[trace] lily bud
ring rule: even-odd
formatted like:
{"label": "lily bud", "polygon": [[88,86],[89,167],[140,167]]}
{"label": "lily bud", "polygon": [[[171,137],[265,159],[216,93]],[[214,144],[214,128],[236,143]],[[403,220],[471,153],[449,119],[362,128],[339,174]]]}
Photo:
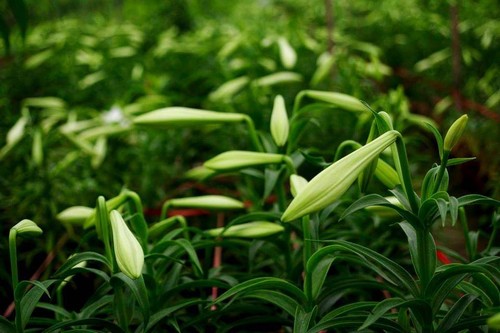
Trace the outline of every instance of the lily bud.
{"label": "lily bud", "polygon": [[464,133],[468,121],[468,117],[467,115],[463,115],[455,121],[451,126],[448,131],[444,139],[444,146],[443,144],[444,151],[451,151],[451,150],[456,144]]}
{"label": "lily bud", "polygon": [[202,181],[212,176],[216,173],[215,171],[204,166],[199,166],[187,171],[184,175],[186,178],[195,180],[200,181]]}
{"label": "lily bud", "polygon": [[42,235],[43,231],[36,223],[30,220],[26,219],[24,219],[11,228],[11,230],[15,231],[17,235],[25,237],[32,237]]}
{"label": "lily bud", "polygon": [[275,97],[274,104],[271,116],[270,130],[273,138],[275,142],[279,147],[284,146],[287,141],[289,133],[289,123],[284,100],[282,96],[279,95]]}
{"label": "lily bud", "polygon": [[88,218],[94,213],[94,209],[89,207],[81,206],[74,206],[66,209],[57,214],[56,218],[63,223],[66,223],[78,225],[83,225]]}
{"label": "lily bud", "polygon": [[119,212],[113,209],[110,214],[110,220],[112,229],[114,250],[115,255],[118,266],[123,273],[132,279],[138,279],[141,275],[144,262],[144,254],[141,245],[126,224]]}
{"label": "lily bud", "polygon": [[303,92],[307,97],[328,103],[332,104],[341,108],[351,111],[355,111],[366,112],[367,110],[366,106],[354,97],[349,95],[340,93],[323,91],[307,90]]}
{"label": "lily bud", "polygon": [[304,178],[298,175],[294,174],[293,173],[290,177],[290,189],[293,196],[296,197],[298,193],[300,193],[303,189],[308,183],[308,181]]}
{"label": "lily bud", "polygon": [[255,238],[266,237],[283,231],[284,227],[278,224],[266,221],[255,221],[257,222],[252,222],[236,225],[231,226],[227,228],[222,227],[208,230],[204,232],[211,236],[216,237],[220,236],[227,237]]}
{"label": "lily bud", "polygon": [[219,112],[195,109],[183,107],[168,107],[149,112],[136,117],[133,121],[135,125],[164,126],[184,126],[201,125],[216,124],[232,122],[242,122],[248,117],[244,114]]}
{"label": "lily bud", "polygon": [[297,59],[297,55],[295,51],[288,41],[288,40],[282,37],[278,39],[278,43],[280,54],[280,58],[282,63],[285,68],[290,69],[294,67],[296,63]]}
{"label": "lily bud", "polygon": [[283,214],[282,221],[290,221],[324,208],[341,197],[356,180],[360,173],[384,150],[393,143],[401,135],[396,131],[389,131],[374,140],[334,163],[314,177],[292,201]]}
{"label": "lily bud", "polygon": [[253,166],[271,164],[278,164],[283,162],[285,157],[284,155],[276,154],[247,151],[238,151],[228,151],[220,154],[205,162],[203,166],[216,171],[228,171],[240,169]]}
{"label": "lily bud", "polygon": [[240,209],[244,208],[243,202],[237,200],[229,197],[218,195],[207,195],[203,196],[181,198],[172,199],[168,201],[169,206],[174,207],[191,208],[195,208],[215,210],[225,210]]}

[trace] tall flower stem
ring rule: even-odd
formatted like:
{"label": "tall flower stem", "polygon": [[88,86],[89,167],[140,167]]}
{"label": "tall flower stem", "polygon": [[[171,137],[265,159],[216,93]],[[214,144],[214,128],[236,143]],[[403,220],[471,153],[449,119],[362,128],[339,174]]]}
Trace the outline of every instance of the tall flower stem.
{"label": "tall flower stem", "polygon": [[401,136],[395,142],[397,149],[400,168],[398,168],[398,172],[400,172],[400,177],[408,200],[413,213],[417,213],[419,209],[419,205],[418,200],[413,188],[407,155],[405,145]]}
{"label": "tall flower stem", "polygon": [[12,287],[15,305],[15,324],[17,332],[22,333],[23,331],[21,313],[21,304],[17,301],[17,297],[15,297],[15,292],[19,283],[18,271],[17,260],[17,245],[16,247],[17,232],[15,229],[11,229],[9,235],[9,250],[11,270],[11,275]]}

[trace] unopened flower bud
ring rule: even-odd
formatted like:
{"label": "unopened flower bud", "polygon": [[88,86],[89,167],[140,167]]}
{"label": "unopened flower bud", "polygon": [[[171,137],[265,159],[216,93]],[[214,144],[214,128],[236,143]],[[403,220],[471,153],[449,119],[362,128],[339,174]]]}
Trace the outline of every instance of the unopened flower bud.
{"label": "unopened flower bud", "polygon": [[73,206],[64,210],[57,214],[56,218],[63,223],[66,223],[78,225],[83,225],[88,218],[94,213],[94,209],[89,207],[81,206]]}
{"label": "unopened flower bud", "polygon": [[227,151],[216,156],[204,163],[204,166],[215,171],[230,171],[254,166],[270,164],[278,164],[283,162],[285,156],[278,154],[264,153],[249,151]]}
{"label": "unopened flower bud", "polygon": [[346,156],[331,165],[316,176],[300,191],[282,215],[282,221],[290,221],[324,208],[342,196],[354,182],[362,171],[384,150],[389,146],[395,142],[400,135],[398,131],[389,131],[369,143]]}
{"label": "unopened flower bud", "polygon": [[265,237],[284,231],[284,227],[276,223],[265,221],[255,221],[257,222],[252,222],[236,225],[231,226],[227,228],[222,227],[208,230],[204,232],[210,236],[219,237],[217,236],[230,237],[253,238]]}
{"label": "unopened flower bud", "polygon": [[123,273],[132,279],[136,279],[140,277],[144,263],[144,254],[141,245],[126,224],[119,212],[113,209],[110,214],[110,220],[112,229],[114,250],[115,255],[118,266]]}
{"label": "unopened flower bud", "polygon": [[30,220],[26,219],[24,219],[11,228],[13,230],[17,233],[17,235],[25,237],[32,237],[40,235],[43,233],[42,229],[34,222]]}
{"label": "unopened flower bud", "polygon": [[247,116],[243,114],[219,112],[195,109],[183,107],[169,107],[149,112],[136,117],[133,121],[136,125],[165,126],[186,126],[201,125],[216,124],[232,122],[244,122]]}
{"label": "unopened flower bud", "polygon": [[270,126],[270,130],[273,138],[275,142],[279,147],[284,146],[287,141],[289,133],[289,123],[284,100],[282,96],[278,95],[275,99],[273,108],[271,116]]}
{"label": "unopened flower bud", "polygon": [[444,139],[444,146],[443,144],[444,151],[451,151],[451,150],[456,144],[460,139],[464,132],[468,121],[468,117],[467,115],[463,115],[455,121],[451,126],[448,131]]}
{"label": "unopened flower bud", "polygon": [[169,206],[173,207],[192,208],[196,208],[214,210],[225,210],[240,209],[244,208],[243,202],[237,200],[232,198],[220,195],[207,195],[203,196],[179,198],[172,199],[168,201]]}
{"label": "unopened flower bud", "polygon": [[296,197],[298,193],[300,193],[304,187],[308,184],[307,180],[301,176],[294,174],[293,173],[290,177],[290,189],[293,196]]}

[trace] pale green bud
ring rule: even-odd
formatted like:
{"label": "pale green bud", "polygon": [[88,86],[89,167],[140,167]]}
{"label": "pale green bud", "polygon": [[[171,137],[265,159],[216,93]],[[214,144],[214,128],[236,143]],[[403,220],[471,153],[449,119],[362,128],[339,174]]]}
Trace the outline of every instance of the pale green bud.
{"label": "pale green bud", "polygon": [[40,166],[43,162],[43,143],[42,132],[40,128],[37,128],[34,133],[32,147],[32,159],[34,163],[36,166]]}
{"label": "pale green bud", "polygon": [[208,230],[204,232],[211,236],[216,237],[220,236],[227,237],[255,238],[266,237],[283,231],[284,227],[278,224],[266,221],[257,221],[231,226],[227,228],[222,227]]}
{"label": "pale green bud", "polygon": [[375,177],[379,180],[389,189],[393,189],[401,183],[397,171],[391,166],[383,160],[379,159],[374,173]]}
{"label": "pale green bud", "polygon": [[274,104],[271,116],[270,129],[273,138],[276,144],[280,147],[285,145],[287,141],[289,133],[289,123],[284,99],[281,95],[275,96]]}
{"label": "pale green bud", "polygon": [[282,218],[283,221],[290,221],[324,208],[341,197],[356,180],[359,175],[382,151],[395,142],[400,135],[398,131],[389,131],[362,147],[334,163],[314,177],[297,195],[284,212]]}
{"label": "pale green bud", "polygon": [[307,90],[304,91],[304,95],[310,98],[329,103],[344,109],[351,111],[355,111],[366,112],[368,109],[359,100],[352,96],[340,93],[323,91]]}
{"label": "pale green bud", "polygon": [[464,132],[468,121],[468,117],[467,115],[463,115],[455,121],[451,126],[448,131],[444,139],[444,146],[443,144],[444,151],[451,151],[451,150],[456,144],[460,139]]}
{"label": "pale green bud", "polygon": [[135,125],[164,126],[184,126],[203,125],[245,121],[247,117],[245,114],[219,112],[195,109],[183,107],[169,107],[146,113],[136,117],[133,121]]}
{"label": "pale green bud", "polygon": [[73,206],[64,210],[57,214],[56,218],[63,223],[66,223],[78,225],[83,225],[88,218],[94,213],[94,209],[89,207],[81,206]]}
{"label": "pale green bud", "polygon": [[223,84],[209,95],[209,99],[213,101],[225,101],[230,99],[245,87],[250,81],[249,77],[243,76],[228,81]]}
{"label": "pale green bud", "polygon": [[30,220],[26,219],[24,219],[10,229],[15,231],[17,235],[25,237],[32,237],[41,235],[43,232],[41,228],[34,222]]}
{"label": "pale green bud", "polygon": [[[73,275],[69,275],[71,276],[67,276],[62,282],[61,281],[60,288],[62,288],[72,279]],[[77,264],[72,267],[74,268],[82,268],[87,266],[87,261],[82,261]],[[69,259],[74,256],[74,254],[67,258]]]}
{"label": "pale green bud", "polygon": [[168,201],[169,207],[196,208],[214,210],[225,210],[240,209],[244,208],[243,202],[237,200],[229,197],[218,195],[207,195],[203,196],[179,198],[172,199]]}
{"label": "pale green bud", "polygon": [[215,171],[204,166],[199,166],[187,171],[184,175],[186,178],[195,180],[202,181],[212,176],[217,173]]}
{"label": "pale green bud", "polygon": [[488,318],[487,323],[488,326],[493,329],[500,329],[500,313],[498,313],[492,316],[493,317]]}
{"label": "pale green bud", "polygon": [[8,131],[6,139],[6,144],[8,145],[12,145],[18,142],[23,136],[25,132],[25,127],[28,121],[28,117],[22,116],[17,121],[12,128]]}
{"label": "pale green bud", "polygon": [[119,212],[113,209],[110,214],[110,221],[112,230],[114,251],[118,266],[123,273],[132,279],[136,279],[140,277],[144,263],[144,254],[141,245],[126,224]]}
{"label": "pale green bud", "polygon": [[282,63],[285,68],[290,69],[294,67],[296,63],[297,59],[297,55],[295,51],[288,41],[288,40],[282,37],[281,36],[278,40],[278,44],[280,53],[280,58]]}
{"label": "pale green bud", "polygon": [[272,164],[278,164],[283,162],[285,157],[284,155],[276,154],[247,151],[236,151],[228,151],[220,154],[205,162],[203,166],[216,171],[227,171],[240,169],[253,166]]}
{"label": "pale green bud", "polygon": [[293,196],[296,197],[298,193],[300,193],[303,189],[308,183],[308,181],[304,178],[298,175],[294,174],[293,173],[290,177],[290,189]]}
{"label": "pale green bud", "polygon": [[[377,205],[373,205],[375,206],[370,206],[365,209],[369,211],[381,218],[395,218],[400,216],[395,210],[389,207]],[[401,208],[403,208],[403,206],[395,196],[384,197],[390,203],[397,206]]]}

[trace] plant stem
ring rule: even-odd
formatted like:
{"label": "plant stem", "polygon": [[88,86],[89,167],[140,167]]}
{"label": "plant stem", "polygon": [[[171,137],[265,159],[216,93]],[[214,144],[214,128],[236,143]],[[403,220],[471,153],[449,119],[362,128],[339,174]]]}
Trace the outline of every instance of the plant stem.
{"label": "plant stem", "polygon": [[127,315],[125,300],[125,298],[122,286],[120,285],[121,286],[116,286],[115,291],[114,299],[115,313],[117,320],[118,324],[124,331],[125,332],[129,332],[128,328]]}
{"label": "plant stem", "polygon": [[257,130],[256,132],[255,126],[252,120],[249,116],[245,116],[245,121],[248,127],[250,138],[253,144],[255,149],[260,152],[264,152],[264,149],[258,137]]}
{"label": "plant stem", "polygon": [[445,171],[446,171],[447,163],[450,152],[445,150],[443,153],[442,159],[441,160],[441,164],[439,168],[437,177],[432,193],[433,194],[437,192],[441,184]]}
{"label": "plant stem", "polygon": [[16,242],[17,236],[17,231],[11,228],[9,235],[9,249],[11,269],[11,277],[13,294],[14,298],[15,308],[15,324],[17,333],[22,333],[23,331],[21,313],[21,305],[18,301],[15,292],[19,283],[18,271],[17,260],[17,246]]}
{"label": "plant stem", "polygon": [[312,253],[311,234],[311,230],[310,219],[309,215],[307,215],[302,218],[303,240],[303,259],[304,271],[306,271],[306,268],[307,260],[311,257]]}
{"label": "plant stem", "polygon": [[475,252],[472,246],[471,240],[470,240],[468,224],[467,219],[464,208],[460,206],[459,211],[459,219],[462,226],[462,228],[466,245],[466,248],[467,256],[469,260],[470,261],[474,260],[475,254]]}
{"label": "plant stem", "polygon": [[96,221],[100,226],[102,238],[104,245],[105,250],[105,254],[108,259],[111,266],[111,271],[114,272],[114,259],[110,241],[111,236],[109,230],[109,224],[108,211],[105,198],[103,196],[99,196],[97,200],[97,206],[98,210],[97,215],[98,221]]}

